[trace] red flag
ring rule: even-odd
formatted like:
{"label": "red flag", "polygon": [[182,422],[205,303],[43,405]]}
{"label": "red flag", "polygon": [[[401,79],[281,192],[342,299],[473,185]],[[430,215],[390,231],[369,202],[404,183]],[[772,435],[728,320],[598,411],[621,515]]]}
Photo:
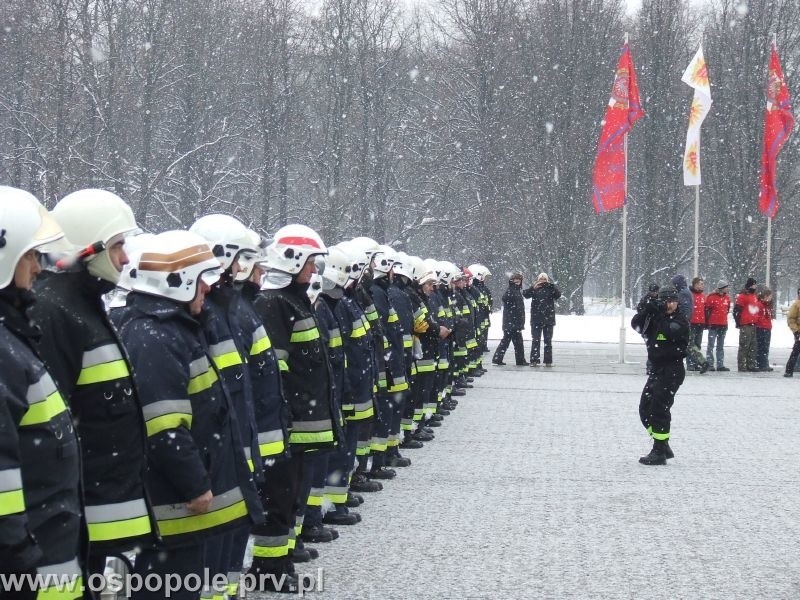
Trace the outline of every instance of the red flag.
{"label": "red flag", "polygon": [[629,46],[625,42],[618,64],[611,96],[606,110],[604,122],[599,141],[593,174],[593,191],[592,198],[595,210],[599,213],[613,210],[622,207],[625,202],[625,169],[624,136],[632,127],[635,122],[645,114],[641,107],[637,82]]}
{"label": "red flag", "polygon": [[785,82],[775,44],[771,45],[771,52],[767,85],[767,103],[765,115],[764,141],[762,155],[760,180],[759,209],[763,214],[771,218],[775,216],[779,205],[776,184],[776,165],[777,155],[791,134],[795,121],[791,111],[791,102],[788,88]]}

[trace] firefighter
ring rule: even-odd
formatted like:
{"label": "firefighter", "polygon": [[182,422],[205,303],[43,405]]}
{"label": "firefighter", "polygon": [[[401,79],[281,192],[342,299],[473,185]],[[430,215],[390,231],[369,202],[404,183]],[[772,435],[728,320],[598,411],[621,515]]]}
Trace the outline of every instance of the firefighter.
{"label": "firefighter", "polygon": [[[254,302],[254,307],[264,325],[275,351],[281,372],[283,390],[290,409],[289,441],[291,454],[287,460],[275,462],[273,475],[283,483],[282,504],[277,517],[289,538],[290,548],[295,544],[295,516],[300,510],[299,494],[303,479],[304,453],[311,451],[330,448],[338,442],[341,436],[338,423],[339,418],[332,394],[330,368],[327,355],[307,292],[311,277],[317,271],[315,257],[327,254],[327,249],[319,235],[307,226],[292,224],[279,229],[266,250],[263,264],[267,270],[262,287]],[[252,574],[290,574],[295,571],[291,558],[282,559],[255,557],[251,569]],[[291,586],[285,586],[278,591],[290,591]],[[296,577],[293,582],[296,589]]]}
{"label": "firefighter", "polygon": [[55,574],[69,577],[69,585],[59,591],[55,588],[35,590],[33,586],[12,596],[16,598],[56,597],[71,600],[82,598],[83,580],[79,555],[81,533],[80,471],[78,442],[70,412],[54,381],[38,354],[38,329],[30,323],[24,311],[35,301],[31,289],[41,269],[38,254],[46,245],[64,237],[60,227],[32,195],[22,190],[3,186],[0,190],[0,365],[0,536],[0,574]]}
{"label": "firefighter", "polygon": [[152,512],[147,502],[144,484],[146,467],[145,432],[140,399],[125,350],[104,306],[103,296],[114,289],[128,260],[124,238],[138,230],[131,208],[114,193],[97,189],[85,189],[69,194],[57,203],[52,213],[70,243],[79,247],[74,259],[61,261],[65,270],[52,274],[37,284],[38,303],[31,310],[32,318],[43,331],[38,349],[75,416],[81,447],[86,522],[89,536],[89,572],[104,573],[106,557],[153,544]]}
{"label": "firefighter", "polygon": [[[235,413],[228,393],[210,354],[203,330],[203,321],[209,316],[203,309],[205,297],[220,277],[221,265],[204,238],[188,231],[168,231],[155,236],[143,246],[136,269],[131,271],[132,289],[118,317],[121,337],[127,349],[135,372],[143,374],[139,381],[150,456],[147,484],[165,549],[145,549],[137,558],[134,571],[144,578],[150,574],[187,576],[195,573],[202,579],[206,547],[222,543],[226,534],[263,521],[261,507],[244,454]],[[153,592],[143,589],[134,598],[163,598],[163,589]],[[176,598],[196,599],[199,593],[181,589]]]}

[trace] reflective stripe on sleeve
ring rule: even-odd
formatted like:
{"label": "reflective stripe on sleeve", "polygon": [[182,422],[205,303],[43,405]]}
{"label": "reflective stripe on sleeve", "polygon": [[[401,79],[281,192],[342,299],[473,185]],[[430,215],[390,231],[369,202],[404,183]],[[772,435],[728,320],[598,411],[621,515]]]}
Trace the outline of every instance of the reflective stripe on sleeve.
{"label": "reflective stripe on sleeve", "polygon": [[250,355],[253,356],[259,355],[272,347],[271,342],[263,325],[257,328],[253,334],[253,342],[250,349]]}
{"label": "reflective stripe on sleeve", "polygon": [[90,540],[93,542],[119,539],[144,535],[151,531],[151,526],[146,504],[143,498],[119,503],[84,507]]}
{"label": "reflective stripe on sleeve", "polygon": [[192,408],[190,400],[163,400],[143,406],[142,409],[148,437],[155,435],[165,430],[171,429],[175,429],[182,426],[190,430],[192,423]]}
{"label": "reflective stripe on sleeve", "polygon": [[115,342],[84,352],[82,359],[82,368],[77,381],[77,385],[86,385],[125,378],[131,374],[119,348]]}
{"label": "reflective stripe on sleeve", "polygon": [[20,426],[26,426],[46,423],[63,412],[67,410],[66,405],[54,382],[49,374],[44,372],[40,380],[29,387],[26,396],[29,407],[20,422]]}
{"label": "reflective stripe on sleeve", "polygon": [[209,511],[205,513],[198,514],[190,512],[183,503],[155,506],[153,510],[158,522],[160,533],[164,536],[171,536],[195,532],[219,526],[246,516],[248,511],[240,488],[237,487],[213,497]]}

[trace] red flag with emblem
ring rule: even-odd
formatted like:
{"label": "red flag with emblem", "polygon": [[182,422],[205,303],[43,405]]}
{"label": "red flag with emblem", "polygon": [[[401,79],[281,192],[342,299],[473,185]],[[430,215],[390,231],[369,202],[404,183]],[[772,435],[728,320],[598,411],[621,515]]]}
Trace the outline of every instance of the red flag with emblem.
{"label": "red flag with emblem", "polygon": [[592,199],[596,213],[607,212],[621,207],[625,204],[626,190],[624,135],[632,128],[633,124],[645,114],[641,107],[637,82],[629,46],[625,42],[619,59],[611,96],[606,111],[593,171],[593,188]]}
{"label": "red flag with emblem", "polygon": [[776,183],[776,169],[777,155],[791,134],[795,121],[791,111],[791,102],[788,88],[785,82],[778,55],[776,46],[773,42],[771,49],[767,87],[767,103],[765,115],[765,124],[760,177],[759,210],[765,215],[771,218],[776,215],[779,204]]}

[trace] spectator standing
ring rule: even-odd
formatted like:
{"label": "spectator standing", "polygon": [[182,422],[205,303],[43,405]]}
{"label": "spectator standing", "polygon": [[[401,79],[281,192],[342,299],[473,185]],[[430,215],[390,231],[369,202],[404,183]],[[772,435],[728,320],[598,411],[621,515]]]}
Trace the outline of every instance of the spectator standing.
{"label": "spectator standing", "polygon": [[[700,277],[695,277],[692,281],[690,291],[692,295],[693,306],[690,321],[690,345],[699,350],[702,346],[703,331],[706,327],[705,310],[704,280]],[[698,370],[699,366],[692,357],[692,353],[688,353],[687,359],[689,370]]]}
{"label": "spectator standing", "polygon": [[758,312],[757,299],[755,291],[757,282],[751,277],[746,280],[744,288],[737,294],[734,305],[733,314],[736,324],[740,331],[739,336],[739,348],[737,358],[738,372],[753,372],[758,370],[757,361],[757,345],[755,324]]}
{"label": "spectator standing", "polygon": [[[727,281],[722,280],[717,283],[717,288],[706,297],[705,304],[705,312],[708,329],[708,343],[706,357],[709,364],[709,370],[715,370],[720,372],[730,371],[724,364],[724,342],[728,327],[728,315],[730,311],[731,299],[728,293],[729,286]],[[716,356],[716,367],[713,366]]]}
{"label": "spectator standing", "polygon": [[794,336],[794,344],[785,369],[784,377],[793,377],[794,368],[797,360],[800,355],[800,288],[797,289],[797,297],[789,309],[787,316],[787,324]]}
{"label": "spectator standing", "polygon": [[757,352],[757,368],[761,371],[770,371],[774,370],[769,366],[769,352],[771,337],[772,321],[774,317],[774,304],[772,291],[765,286],[757,295],[757,303],[758,311],[755,324],[756,330]]}
{"label": "spectator standing", "polygon": [[523,275],[515,272],[510,278],[508,288],[502,297],[503,309],[503,337],[495,352],[492,362],[497,365],[504,365],[503,358],[511,342],[514,346],[516,365],[521,366],[530,364],[525,360],[524,343],[521,333],[526,323],[524,300],[522,294],[522,287]]}
{"label": "spectator standing", "polygon": [[546,273],[542,272],[538,276],[536,282],[521,294],[526,298],[531,298],[531,320],[532,342],[530,366],[537,367],[540,363],[540,347],[543,336],[544,339],[544,366],[552,367],[552,337],[555,324],[555,302],[561,295],[560,290],[555,286]]}

